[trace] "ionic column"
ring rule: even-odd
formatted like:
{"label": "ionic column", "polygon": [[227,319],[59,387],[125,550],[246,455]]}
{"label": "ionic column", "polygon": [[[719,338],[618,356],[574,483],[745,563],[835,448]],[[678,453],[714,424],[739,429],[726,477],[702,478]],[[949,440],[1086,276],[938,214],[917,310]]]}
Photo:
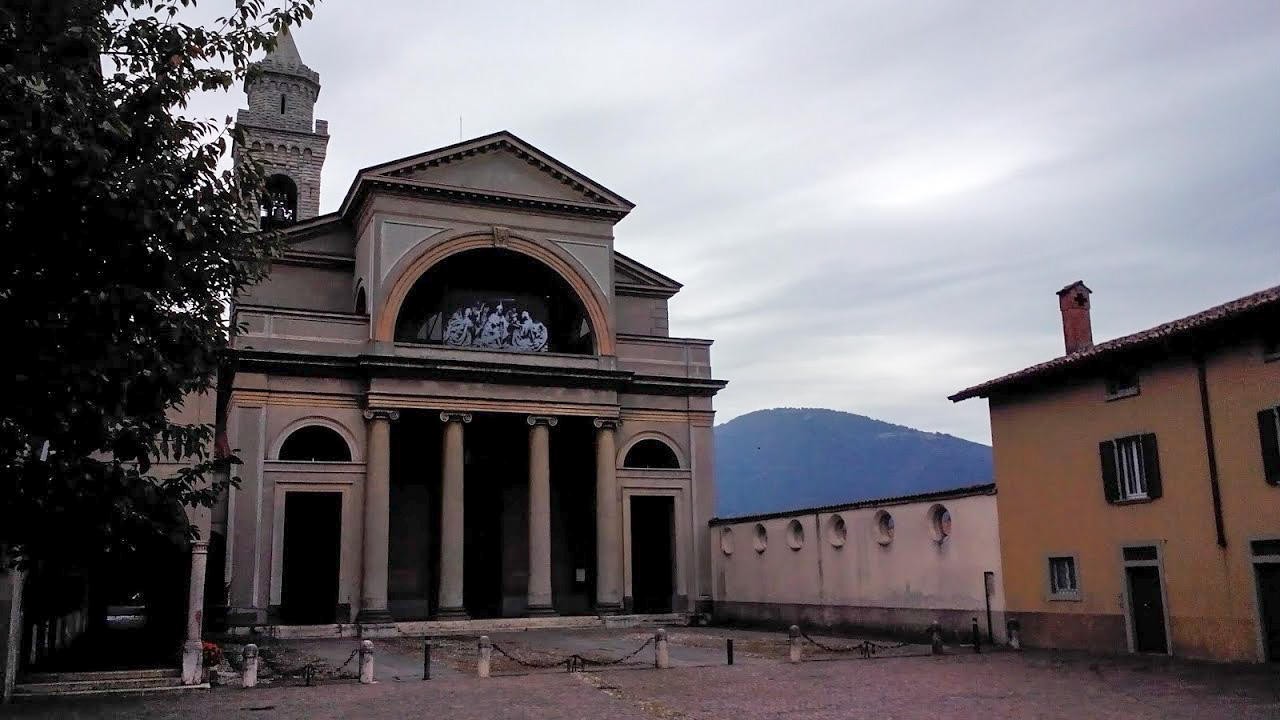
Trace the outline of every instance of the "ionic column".
{"label": "ionic column", "polygon": [[399,418],[398,410],[371,409],[364,412],[367,423],[366,474],[364,484],[363,517],[361,606],[357,618],[358,623],[387,623],[392,620],[388,608],[388,586],[387,582],[389,533],[390,461],[390,422]]}
{"label": "ionic column", "polygon": [[208,541],[193,541],[191,548],[191,562],[189,582],[189,593],[186,635],[183,650],[182,682],[186,685],[195,685],[203,682],[203,659],[202,632],[204,589],[207,563]]}
{"label": "ionic column", "polygon": [[441,412],[440,418],[444,425],[442,449],[442,475],[440,537],[440,577],[437,619],[468,619],[463,599],[464,557],[464,443],[463,424],[471,422],[472,416],[468,413]]}
{"label": "ionic column", "polygon": [[555,615],[552,604],[551,573],[550,471],[549,456],[549,430],[557,424],[557,418],[541,416],[528,416],[527,421],[530,426],[529,445],[529,511],[528,520],[529,536],[528,615]]}
{"label": "ionic column", "polygon": [[596,540],[597,547],[596,606],[598,613],[616,613],[622,610],[622,543],[616,470],[616,431],[622,421],[611,418],[598,418],[593,421],[596,428]]}

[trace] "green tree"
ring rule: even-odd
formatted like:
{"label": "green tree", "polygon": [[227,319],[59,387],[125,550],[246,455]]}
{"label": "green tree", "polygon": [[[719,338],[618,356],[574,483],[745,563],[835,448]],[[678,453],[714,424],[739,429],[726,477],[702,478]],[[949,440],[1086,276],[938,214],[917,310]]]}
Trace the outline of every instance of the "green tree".
{"label": "green tree", "polygon": [[[0,266],[0,331],[8,370],[0,374],[0,547],[22,562],[84,558],[98,552],[126,552],[155,534],[174,532],[174,524],[157,521],[156,508],[212,504],[230,481],[225,471],[235,458],[213,451],[214,427],[171,422],[170,414],[187,396],[212,392],[231,334],[225,311],[229,297],[263,278],[280,238],[256,232],[249,209],[261,191],[262,169],[248,158],[234,175],[224,162],[236,132],[230,116],[223,122],[182,117],[195,93],[232,89],[249,74],[252,55],[272,47],[279,32],[310,17],[314,0],[292,0],[278,7],[261,0],[236,0],[227,17],[205,24],[186,24],[196,0],[7,0],[0,8],[0,200],[0,227],[6,258]],[[176,477],[157,477],[152,464],[162,456],[189,463]],[[181,519],[175,529],[194,533]]]}

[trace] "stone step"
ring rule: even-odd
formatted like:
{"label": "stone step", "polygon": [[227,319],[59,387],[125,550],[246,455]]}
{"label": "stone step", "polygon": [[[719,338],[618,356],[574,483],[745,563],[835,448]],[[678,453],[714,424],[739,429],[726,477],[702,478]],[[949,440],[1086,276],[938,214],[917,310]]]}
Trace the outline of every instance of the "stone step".
{"label": "stone step", "polygon": [[172,685],[146,685],[109,689],[97,688],[65,689],[57,691],[33,691],[31,686],[22,684],[15,685],[12,697],[14,701],[37,702],[43,700],[58,698],[77,697],[89,698],[96,697],[131,697],[149,695],[176,693],[210,689],[210,685],[206,683],[197,685],[183,685],[179,683]]}
{"label": "stone step", "polygon": [[32,673],[21,675],[20,682],[27,683],[76,682],[80,681],[155,678],[180,678],[180,670],[172,668],[149,669],[44,673]]}
{"label": "stone step", "polygon": [[141,678],[123,678],[68,681],[40,682],[25,681],[15,685],[15,694],[20,692],[27,695],[51,695],[74,694],[86,691],[132,690],[177,687],[182,685],[181,677]]}

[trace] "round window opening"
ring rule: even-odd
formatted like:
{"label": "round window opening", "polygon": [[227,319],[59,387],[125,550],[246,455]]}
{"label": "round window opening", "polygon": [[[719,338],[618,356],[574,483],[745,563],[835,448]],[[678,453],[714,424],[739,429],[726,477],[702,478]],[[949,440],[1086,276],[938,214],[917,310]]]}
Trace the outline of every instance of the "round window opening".
{"label": "round window opening", "polygon": [[952,521],[949,511],[945,506],[939,505],[935,505],[930,512],[931,529],[935,541],[941,543],[951,534],[952,528]]}
{"label": "round window opening", "polygon": [[894,534],[894,520],[891,514],[884,511],[879,511],[876,516],[876,522],[877,542],[882,545],[887,545],[892,542]]}
{"label": "round window opening", "polygon": [[763,553],[767,546],[767,530],[763,524],[757,524],[755,527],[755,535],[753,543],[755,551],[759,553]]}
{"label": "round window opening", "polygon": [[787,530],[787,538],[789,547],[793,550],[799,550],[803,547],[804,541],[804,529],[798,519],[793,519],[788,523]]}
{"label": "round window opening", "polygon": [[734,550],[734,536],[732,528],[726,527],[721,530],[720,537],[720,547],[723,554],[727,556],[733,554]]}
{"label": "round window opening", "polygon": [[833,547],[843,547],[847,538],[847,527],[841,515],[833,515],[829,521],[828,528],[829,541]]}

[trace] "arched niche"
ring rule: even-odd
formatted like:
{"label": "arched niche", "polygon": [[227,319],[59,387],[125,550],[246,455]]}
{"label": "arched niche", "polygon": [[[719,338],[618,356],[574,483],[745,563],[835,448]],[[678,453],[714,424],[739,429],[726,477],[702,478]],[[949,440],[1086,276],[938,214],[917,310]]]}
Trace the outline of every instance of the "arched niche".
{"label": "arched niche", "polygon": [[423,273],[403,299],[395,327],[395,341],[487,350],[591,354],[595,348],[594,330],[583,302],[565,279],[538,259],[499,247],[469,249],[443,259]]}
{"label": "arched niche", "polygon": [[330,419],[319,417],[306,417],[293,422],[278,435],[269,457],[274,460],[289,462],[349,462],[359,460],[356,442],[344,426]]}
{"label": "arched niche", "polygon": [[549,242],[537,241],[511,234],[498,240],[493,233],[468,233],[441,240],[419,254],[400,261],[389,275],[395,279],[386,293],[384,301],[375,300],[374,340],[382,342],[394,342],[397,322],[407,297],[421,278],[437,264],[454,255],[484,248],[496,248],[527,256],[540,262],[558,275],[571,289],[583,306],[591,328],[595,355],[616,355],[616,348],[609,319],[607,298],[576,260]]}
{"label": "arched niche", "polygon": [[678,454],[668,441],[653,436],[638,439],[628,445],[623,455],[622,467],[630,469],[678,469],[682,467]]}

